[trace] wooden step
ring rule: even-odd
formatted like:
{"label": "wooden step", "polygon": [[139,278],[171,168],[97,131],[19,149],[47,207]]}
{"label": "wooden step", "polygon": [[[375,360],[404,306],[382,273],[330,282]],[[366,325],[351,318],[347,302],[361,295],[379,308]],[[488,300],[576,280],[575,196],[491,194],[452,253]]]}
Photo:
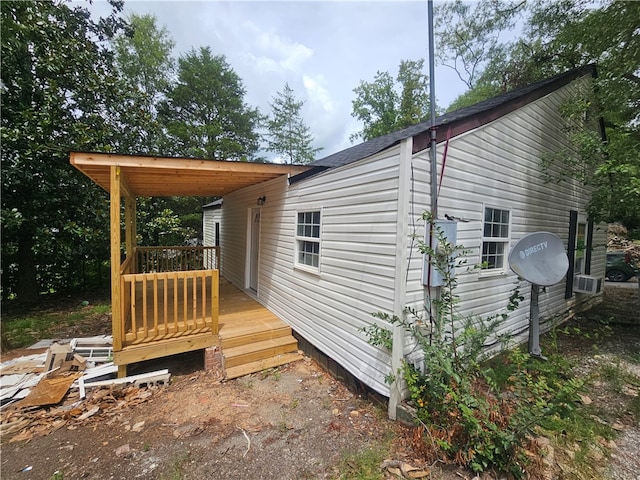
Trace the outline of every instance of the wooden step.
{"label": "wooden step", "polygon": [[291,329],[288,325],[281,324],[279,327],[261,331],[255,331],[255,329],[249,329],[243,332],[240,331],[231,335],[220,335],[220,344],[223,351],[231,348],[272,339],[289,336],[293,333]]}
{"label": "wooden step", "polygon": [[253,373],[259,372],[266,369],[275,367],[300,360],[304,357],[300,354],[296,352],[294,353],[288,353],[282,354],[265,359],[252,362],[229,368],[225,370],[225,379],[231,379],[236,378]]}
{"label": "wooden step", "polygon": [[225,371],[229,368],[273,357],[278,355],[297,351],[297,341],[293,336],[289,335],[290,336],[280,337],[230,348],[226,349],[222,349],[223,365]]}

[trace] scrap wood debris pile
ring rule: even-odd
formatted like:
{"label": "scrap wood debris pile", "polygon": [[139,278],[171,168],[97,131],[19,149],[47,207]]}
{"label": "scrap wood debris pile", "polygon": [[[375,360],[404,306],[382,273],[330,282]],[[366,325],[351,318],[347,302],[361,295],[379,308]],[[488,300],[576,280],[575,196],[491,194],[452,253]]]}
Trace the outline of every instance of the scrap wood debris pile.
{"label": "scrap wood debris pile", "polygon": [[112,361],[112,340],[110,336],[86,338],[74,339],[67,343],[41,342],[23,351],[24,355],[4,361],[0,365],[0,438],[2,442],[26,441],[35,436],[46,435],[62,427],[80,423],[98,413],[111,414],[122,408],[142,403],[152,396],[157,386],[167,385],[170,375],[168,369],[116,379],[117,368]]}
{"label": "scrap wood debris pile", "polygon": [[609,224],[607,232],[607,250],[610,251],[622,250],[628,253],[636,264],[640,264],[640,245],[628,239],[628,234],[627,230],[624,226],[617,224]]}

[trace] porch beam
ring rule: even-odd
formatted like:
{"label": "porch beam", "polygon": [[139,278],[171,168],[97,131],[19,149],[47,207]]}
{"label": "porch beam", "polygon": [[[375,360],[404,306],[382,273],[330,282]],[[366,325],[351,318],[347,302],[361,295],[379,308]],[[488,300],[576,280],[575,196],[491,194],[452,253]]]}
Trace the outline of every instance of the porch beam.
{"label": "porch beam", "polygon": [[208,171],[262,173],[270,174],[276,171],[280,171],[281,175],[295,171],[304,172],[310,167],[282,164],[274,164],[251,162],[235,162],[215,160],[208,160],[181,158],[155,157],[77,152],[72,152],[71,163],[78,166],[82,165],[99,166],[111,166],[116,165],[122,168],[142,168],[165,169],[195,170]]}
{"label": "porch beam", "polygon": [[206,348],[217,344],[218,339],[210,332],[200,334],[187,336],[173,339],[154,342],[147,344],[130,346],[117,352],[114,349],[114,363],[130,364],[148,360]]}

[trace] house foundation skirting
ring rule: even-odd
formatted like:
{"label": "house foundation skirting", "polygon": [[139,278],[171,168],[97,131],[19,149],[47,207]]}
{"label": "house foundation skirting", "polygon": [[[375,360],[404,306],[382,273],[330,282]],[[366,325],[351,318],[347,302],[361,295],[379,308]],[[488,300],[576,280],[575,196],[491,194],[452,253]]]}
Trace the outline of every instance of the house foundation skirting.
{"label": "house foundation skirting", "polygon": [[345,385],[355,394],[372,402],[385,409],[387,408],[388,398],[373,390],[345,369],[339,364],[320,350],[295,331],[294,330],[293,335],[298,341],[298,348],[304,352],[304,354],[316,361],[319,365],[333,377]]}

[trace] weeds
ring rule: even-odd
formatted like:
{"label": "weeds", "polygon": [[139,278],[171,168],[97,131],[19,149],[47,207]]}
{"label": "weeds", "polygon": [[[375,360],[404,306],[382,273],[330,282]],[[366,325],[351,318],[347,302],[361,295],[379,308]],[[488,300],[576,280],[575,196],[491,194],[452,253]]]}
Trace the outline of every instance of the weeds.
{"label": "weeds", "polygon": [[178,452],[173,456],[172,460],[171,465],[168,472],[160,475],[160,480],[181,480],[185,478],[184,465],[189,461],[190,457],[190,452],[187,450],[183,450]]}
{"label": "weeds", "polygon": [[[462,265],[462,247],[451,245],[428,212],[422,216],[430,223],[439,247],[438,251],[423,242],[419,244],[421,253],[428,255],[443,280],[440,296],[429,300],[422,313],[407,308],[402,318],[381,313],[374,315],[393,325],[398,325],[411,334],[423,354],[422,361],[403,363],[400,373],[406,382],[419,427],[417,441],[418,450],[432,459],[465,465],[475,472],[495,470],[509,473],[517,478],[524,477],[528,459],[526,451],[539,425],[550,419],[567,420],[575,409],[575,400],[584,383],[570,376],[570,365],[558,356],[546,363],[533,359],[519,348],[488,364],[485,345],[497,341],[506,344],[509,338],[497,334],[510,312],[516,309],[523,298],[516,285],[503,312],[485,318],[458,315],[457,307],[459,300],[456,294],[457,281],[453,273],[453,264]],[[388,347],[388,339],[380,327],[373,326],[363,330],[372,344]],[[501,369],[491,369],[492,365],[500,365]]]}
{"label": "weeds", "polygon": [[629,412],[633,415],[636,421],[636,422],[640,421],[640,396],[635,396],[630,403],[628,408]]}
{"label": "weeds", "polygon": [[600,375],[616,393],[621,393],[624,386],[627,382],[629,376],[628,372],[621,367],[619,359],[616,359],[615,363],[607,363],[600,368]]}
{"label": "weeds", "polygon": [[344,456],[340,466],[340,471],[339,480],[382,480],[385,478],[380,466],[381,464],[388,455],[388,448],[380,447],[367,449],[354,453],[349,453]]}
{"label": "weeds", "polygon": [[280,370],[276,367],[272,367],[274,368],[269,368],[265,369],[260,372],[260,378],[261,380],[265,380],[266,378],[271,377],[276,381],[280,380],[282,375]]}

